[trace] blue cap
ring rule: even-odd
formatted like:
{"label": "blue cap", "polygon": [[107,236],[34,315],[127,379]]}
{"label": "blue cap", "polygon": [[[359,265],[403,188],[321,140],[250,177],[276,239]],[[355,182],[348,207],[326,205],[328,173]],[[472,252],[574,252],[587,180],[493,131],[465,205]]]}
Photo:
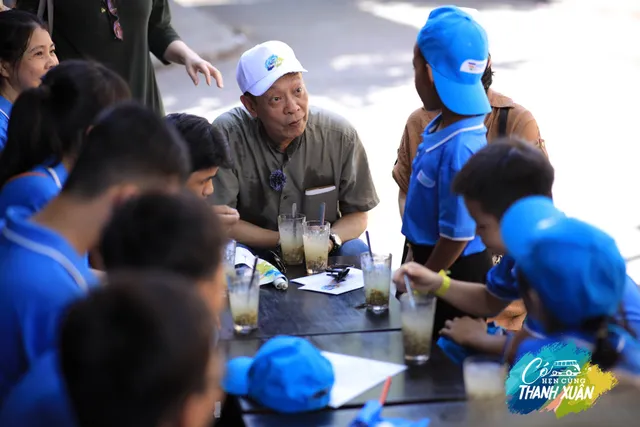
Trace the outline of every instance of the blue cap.
{"label": "blue cap", "polygon": [[329,360],[322,355],[309,341],[298,337],[278,336],[269,340],[259,349],[254,358],[244,357],[235,358],[228,362],[223,387],[227,393],[242,396],[249,396],[259,404],[279,412],[288,413],[295,413],[316,410],[326,407],[330,400],[330,393],[335,381],[333,368]]}
{"label": "blue cap", "polygon": [[488,63],[488,39],[485,31],[469,14],[454,6],[444,6],[435,9],[431,12],[426,23],[418,35],[417,44],[426,61],[431,67],[436,90],[441,100],[448,109],[455,113],[462,115],[474,115],[487,114],[492,110],[481,80]]}
{"label": "blue cap", "polygon": [[537,292],[544,307],[566,327],[580,327],[586,319],[604,316],[614,316],[624,295],[626,279],[626,267],[625,262],[613,238],[601,230],[577,219],[568,217],[554,207],[550,198],[535,196],[519,200],[506,211],[501,222],[501,234],[508,252],[516,261],[516,268],[523,272],[531,287]]}

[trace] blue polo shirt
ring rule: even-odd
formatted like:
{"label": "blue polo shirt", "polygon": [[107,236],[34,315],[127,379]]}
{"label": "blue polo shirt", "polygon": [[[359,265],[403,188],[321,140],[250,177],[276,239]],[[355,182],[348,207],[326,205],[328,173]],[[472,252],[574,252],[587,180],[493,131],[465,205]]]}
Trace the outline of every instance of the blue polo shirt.
{"label": "blue polo shirt", "polygon": [[9,180],[0,190],[0,218],[4,218],[9,207],[15,206],[25,208],[29,213],[34,214],[41,210],[46,204],[59,194],[68,176],[68,172],[63,164],[59,163],[56,167],[38,166],[28,173]]}
{"label": "blue polo shirt", "polygon": [[[499,264],[495,266],[488,272],[486,282],[487,290],[496,297],[508,301],[514,301],[522,298],[516,278],[516,274],[515,269],[516,263],[514,259],[508,255],[504,255]],[[640,336],[640,288],[628,275],[627,278],[622,303],[622,308],[624,312],[624,317],[631,330],[638,336]],[[528,314],[525,319],[522,327],[533,336],[544,339],[545,335],[542,325],[538,321]],[[617,320],[622,321],[622,314],[618,313]]]}
{"label": "blue polo shirt", "polygon": [[5,400],[0,410],[0,426],[39,427],[76,427],[76,422],[71,403],[68,399],[59,365],[59,359],[55,351],[49,351],[34,363],[31,369],[24,375],[20,381],[11,391]]}
{"label": "blue polo shirt", "polygon": [[402,232],[410,242],[417,245],[434,246],[441,236],[451,240],[469,241],[461,256],[465,256],[484,251],[485,247],[480,238],[475,235],[476,225],[466,208],[462,197],[453,193],[451,189],[452,180],[471,156],[486,145],[486,131],[483,114],[467,118],[436,132],[435,129],[440,122],[441,116],[436,117],[426,128],[423,134],[423,142],[419,145],[417,154],[412,164],[412,170],[403,219]]}
{"label": "blue polo shirt", "polygon": [[7,140],[7,131],[12,107],[12,103],[5,98],[0,95],[0,151],[3,150]]}
{"label": "blue polo shirt", "polygon": [[54,347],[59,318],[66,306],[77,298],[84,296],[97,281],[87,264],[85,258],[76,252],[66,239],[56,232],[30,221],[27,212],[18,208],[10,208],[7,212],[6,223],[0,232],[0,406],[9,391],[37,358]]}

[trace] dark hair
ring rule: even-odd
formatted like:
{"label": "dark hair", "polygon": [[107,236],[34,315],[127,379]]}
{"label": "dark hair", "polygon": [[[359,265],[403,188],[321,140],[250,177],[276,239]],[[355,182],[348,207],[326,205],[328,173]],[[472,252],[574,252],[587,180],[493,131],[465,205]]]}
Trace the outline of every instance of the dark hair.
{"label": "dark hair", "polygon": [[454,178],[452,185],[452,191],[480,204],[483,211],[501,219],[505,211],[516,201],[527,196],[540,195],[551,197],[552,188],[554,180],[554,169],[542,151],[533,145],[511,137],[492,142],[471,157]]}
{"label": "dark hair", "polygon": [[[7,63],[15,70],[27,49],[32,35],[35,29],[40,28],[47,31],[46,24],[34,14],[19,10],[11,9],[0,14],[0,61]],[[0,87],[4,78],[0,74]]]}
{"label": "dark hair", "polygon": [[489,58],[489,63],[484,72],[481,79],[485,91],[488,91],[491,86],[492,85],[494,72],[492,70],[492,66],[490,62],[490,55]]}
{"label": "dark hair", "polygon": [[217,216],[205,201],[186,191],[181,194],[146,194],[129,200],[116,210],[111,220],[104,230],[100,246],[100,252],[107,270],[127,268],[137,269],[162,268],[197,281],[210,277],[220,265],[224,240],[222,228]]}
{"label": "dark hair", "polygon": [[46,163],[50,166],[56,166],[66,157],[75,157],[80,149],[85,132],[100,111],[106,107],[122,100],[130,99],[130,92],[126,82],[118,75],[99,63],[78,60],[64,61],[44,76],[41,86],[24,91],[20,94],[13,107],[8,130],[6,146],[0,156],[0,187],[6,183],[11,177],[26,172],[39,165]]}
{"label": "dark hair", "polygon": [[60,364],[68,393],[80,427],[156,427],[178,415],[185,401],[190,395],[205,391],[214,334],[211,313],[191,283],[184,278],[160,271],[133,272],[110,273],[107,284],[92,291],[87,297],[72,304],[63,317],[60,336]]}
{"label": "dark hair", "polygon": [[[620,357],[615,347],[609,338],[608,333],[608,326],[617,322],[608,316],[601,316],[585,320],[582,324],[580,329],[588,334],[595,334],[596,340],[595,347],[592,353],[591,361],[603,370],[607,370],[613,367],[618,361]],[[526,307],[527,303],[531,304],[528,295],[528,291],[533,288],[531,284],[522,270],[516,268],[516,275],[520,291]],[[561,323],[553,313],[549,312],[544,305],[541,309],[545,316],[544,322],[548,329],[553,333],[560,333],[565,332]]]}
{"label": "dark hair", "polygon": [[164,185],[168,180],[177,178],[184,182],[189,173],[190,165],[187,148],[178,134],[164,123],[163,119],[149,109],[134,102],[128,102],[112,107],[101,113],[88,135],[74,167],[70,174],[62,192],[76,197],[93,198],[115,185],[131,182],[135,182],[150,189]]}
{"label": "dark hair", "polygon": [[215,127],[204,118],[198,116],[182,113],[175,113],[167,116],[166,121],[175,127],[186,143],[189,149],[190,153],[192,168],[192,172],[218,167],[225,168],[230,168],[234,165],[231,160],[228,138],[221,130]]}

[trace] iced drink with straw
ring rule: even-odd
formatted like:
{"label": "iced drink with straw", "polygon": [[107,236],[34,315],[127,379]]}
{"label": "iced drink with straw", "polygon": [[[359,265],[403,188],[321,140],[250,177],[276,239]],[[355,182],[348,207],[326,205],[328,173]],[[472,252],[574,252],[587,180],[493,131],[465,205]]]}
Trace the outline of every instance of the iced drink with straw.
{"label": "iced drink with straw", "polygon": [[258,328],[259,298],[260,293],[259,276],[254,266],[253,270],[245,266],[241,266],[235,269],[233,276],[227,276],[228,284],[229,305],[234,325],[234,331],[239,334],[247,334]]}
{"label": "iced drink with straw", "polygon": [[401,309],[402,332],[404,351],[404,359],[407,364],[419,365],[425,363],[429,360],[431,350],[435,311],[436,307],[436,297],[432,295],[413,295],[411,298],[407,293],[400,297]]}
{"label": "iced drink with straw", "polygon": [[361,267],[363,274],[365,296],[365,300],[368,309],[374,313],[381,313],[388,310],[390,293],[392,254],[375,254],[371,255],[369,252],[361,253]]}
{"label": "iced drink with straw", "polygon": [[280,238],[280,244],[284,263],[288,265],[297,265],[302,264],[304,257],[303,225],[306,218],[303,214],[281,214],[278,218],[278,226]]}

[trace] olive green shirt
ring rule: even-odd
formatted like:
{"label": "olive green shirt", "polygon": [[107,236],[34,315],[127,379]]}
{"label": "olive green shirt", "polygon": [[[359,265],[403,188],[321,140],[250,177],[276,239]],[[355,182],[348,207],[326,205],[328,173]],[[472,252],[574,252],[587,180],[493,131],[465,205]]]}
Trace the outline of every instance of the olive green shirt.
{"label": "olive green shirt", "polygon": [[[52,36],[59,60],[76,59],[90,59],[101,63],[121,75],[129,85],[134,99],[138,100],[158,113],[164,116],[164,110],[149,52],[165,63],[163,58],[168,45],[179,38],[172,27],[168,0],[115,0],[124,38],[120,40],[115,37],[109,13],[105,9],[103,0],[56,0],[54,3],[53,32]],[[39,0],[19,0],[16,7],[36,13],[38,8]],[[45,11],[44,18],[48,16]]]}
{"label": "olive green shirt", "polygon": [[[284,152],[280,152],[272,143],[260,121],[254,118],[242,107],[237,107],[220,116],[212,123],[228,136],[235,165],[232,169],[220,170],[214,180],[213,202],[237,208],[242,219],[260,227],[274,231],[278,229],[277,218],[280,213],[290,213],[293,203],[302,208],[305,190],[332,185],[336,185],[338,200],[338,210],[335,217],[356,212],[367,212],[376,206],[379,201],[372,179],[365,151],[356,131],[345,119],[329,111],[317,108],[310,108],[308,122],[304,133],[290,144]],[[286,182],[281,192],[270,187],[270,175],[276,169],[282,169],[286,177]]]}

